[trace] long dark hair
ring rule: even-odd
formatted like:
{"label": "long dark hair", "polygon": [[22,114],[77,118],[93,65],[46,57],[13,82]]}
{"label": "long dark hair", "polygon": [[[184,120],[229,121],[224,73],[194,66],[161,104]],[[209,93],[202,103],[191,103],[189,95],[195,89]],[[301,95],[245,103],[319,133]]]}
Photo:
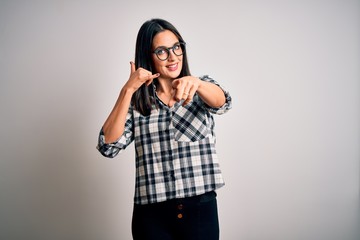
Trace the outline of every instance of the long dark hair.
{"label": "long dark hair", "polygon": [[[135,62],[136,69],[140,67],[145,69],[153,73],[154,68],[154,64],[152,58],[152,49],[153,39],[157,33],[168,30],[175,34],[179,41],[180,42],[185,42],[184,41],[177,29],[173,25],[167,21],[162,19],[152,19],[147,21],[143,24],[139,30],[137,37],[136,43]],[[154,79],[153,83],[148,86],[144,84],[133,94],[132,99],[132,103],[136,110],[140,112],[141,114],[146,116],[149,115],[153,107],[156,106],[155,98],[154,85],[157,80],[158,79]],[[190,72],[188,64],[186,50],[183,55],[183,65],[179,77],[190,76]]]}

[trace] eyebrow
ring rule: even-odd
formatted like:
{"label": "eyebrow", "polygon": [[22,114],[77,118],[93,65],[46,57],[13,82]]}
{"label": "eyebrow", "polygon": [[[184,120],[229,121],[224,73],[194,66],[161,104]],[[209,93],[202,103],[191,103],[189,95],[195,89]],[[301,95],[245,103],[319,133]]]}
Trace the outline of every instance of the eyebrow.
{"label": "eyebrow", "polygon": [[161,46],[156,47],[155,50],[159,48],[166,48],[167,49],[172,47],[175,46],[175,45],[181,43],[179,41],[177,42],[175,42],[171,47]]}

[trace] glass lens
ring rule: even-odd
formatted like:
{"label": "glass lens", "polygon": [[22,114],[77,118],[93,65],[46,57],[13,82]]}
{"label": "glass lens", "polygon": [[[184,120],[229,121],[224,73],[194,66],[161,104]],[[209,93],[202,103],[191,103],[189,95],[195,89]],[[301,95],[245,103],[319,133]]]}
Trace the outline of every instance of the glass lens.
{"label": "glass lens", "polygon": [[169,54],[169,50],[165,48],[159,47],[161,48],[158,48],[154,51],[157,56],[160,60],[166,60],[168,58]]}
{"label": "glass lens", "polygon": [[179,43],[175,45],[174,44],[173,48],[172,48],[175,55],[179,56],[183,54],[183,47],[181,43]]}

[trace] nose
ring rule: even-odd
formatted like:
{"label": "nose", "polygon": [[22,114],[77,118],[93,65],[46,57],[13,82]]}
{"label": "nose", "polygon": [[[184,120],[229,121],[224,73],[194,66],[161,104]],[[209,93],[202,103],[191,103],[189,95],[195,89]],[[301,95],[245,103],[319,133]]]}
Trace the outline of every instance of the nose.
{"label": "nose", "polygon": [[170,50],[169,53],[168,61],[172,61],[171,62],[176,60],[177,56],[175,55],[173,51]]}

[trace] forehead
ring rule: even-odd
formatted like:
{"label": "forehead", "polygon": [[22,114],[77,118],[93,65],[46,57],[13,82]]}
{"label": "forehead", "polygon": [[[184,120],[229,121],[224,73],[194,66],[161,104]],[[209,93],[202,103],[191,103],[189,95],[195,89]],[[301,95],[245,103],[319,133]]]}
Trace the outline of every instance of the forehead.
{"label": "forehead", "polygon": [[172,32],[168,30],[164,30],[164,31],[157,33],[153,39],[153,47],[156,48],[162,46],[168,47],[172,47],[173,45],[179,41],[179,40],[176,35]]}

